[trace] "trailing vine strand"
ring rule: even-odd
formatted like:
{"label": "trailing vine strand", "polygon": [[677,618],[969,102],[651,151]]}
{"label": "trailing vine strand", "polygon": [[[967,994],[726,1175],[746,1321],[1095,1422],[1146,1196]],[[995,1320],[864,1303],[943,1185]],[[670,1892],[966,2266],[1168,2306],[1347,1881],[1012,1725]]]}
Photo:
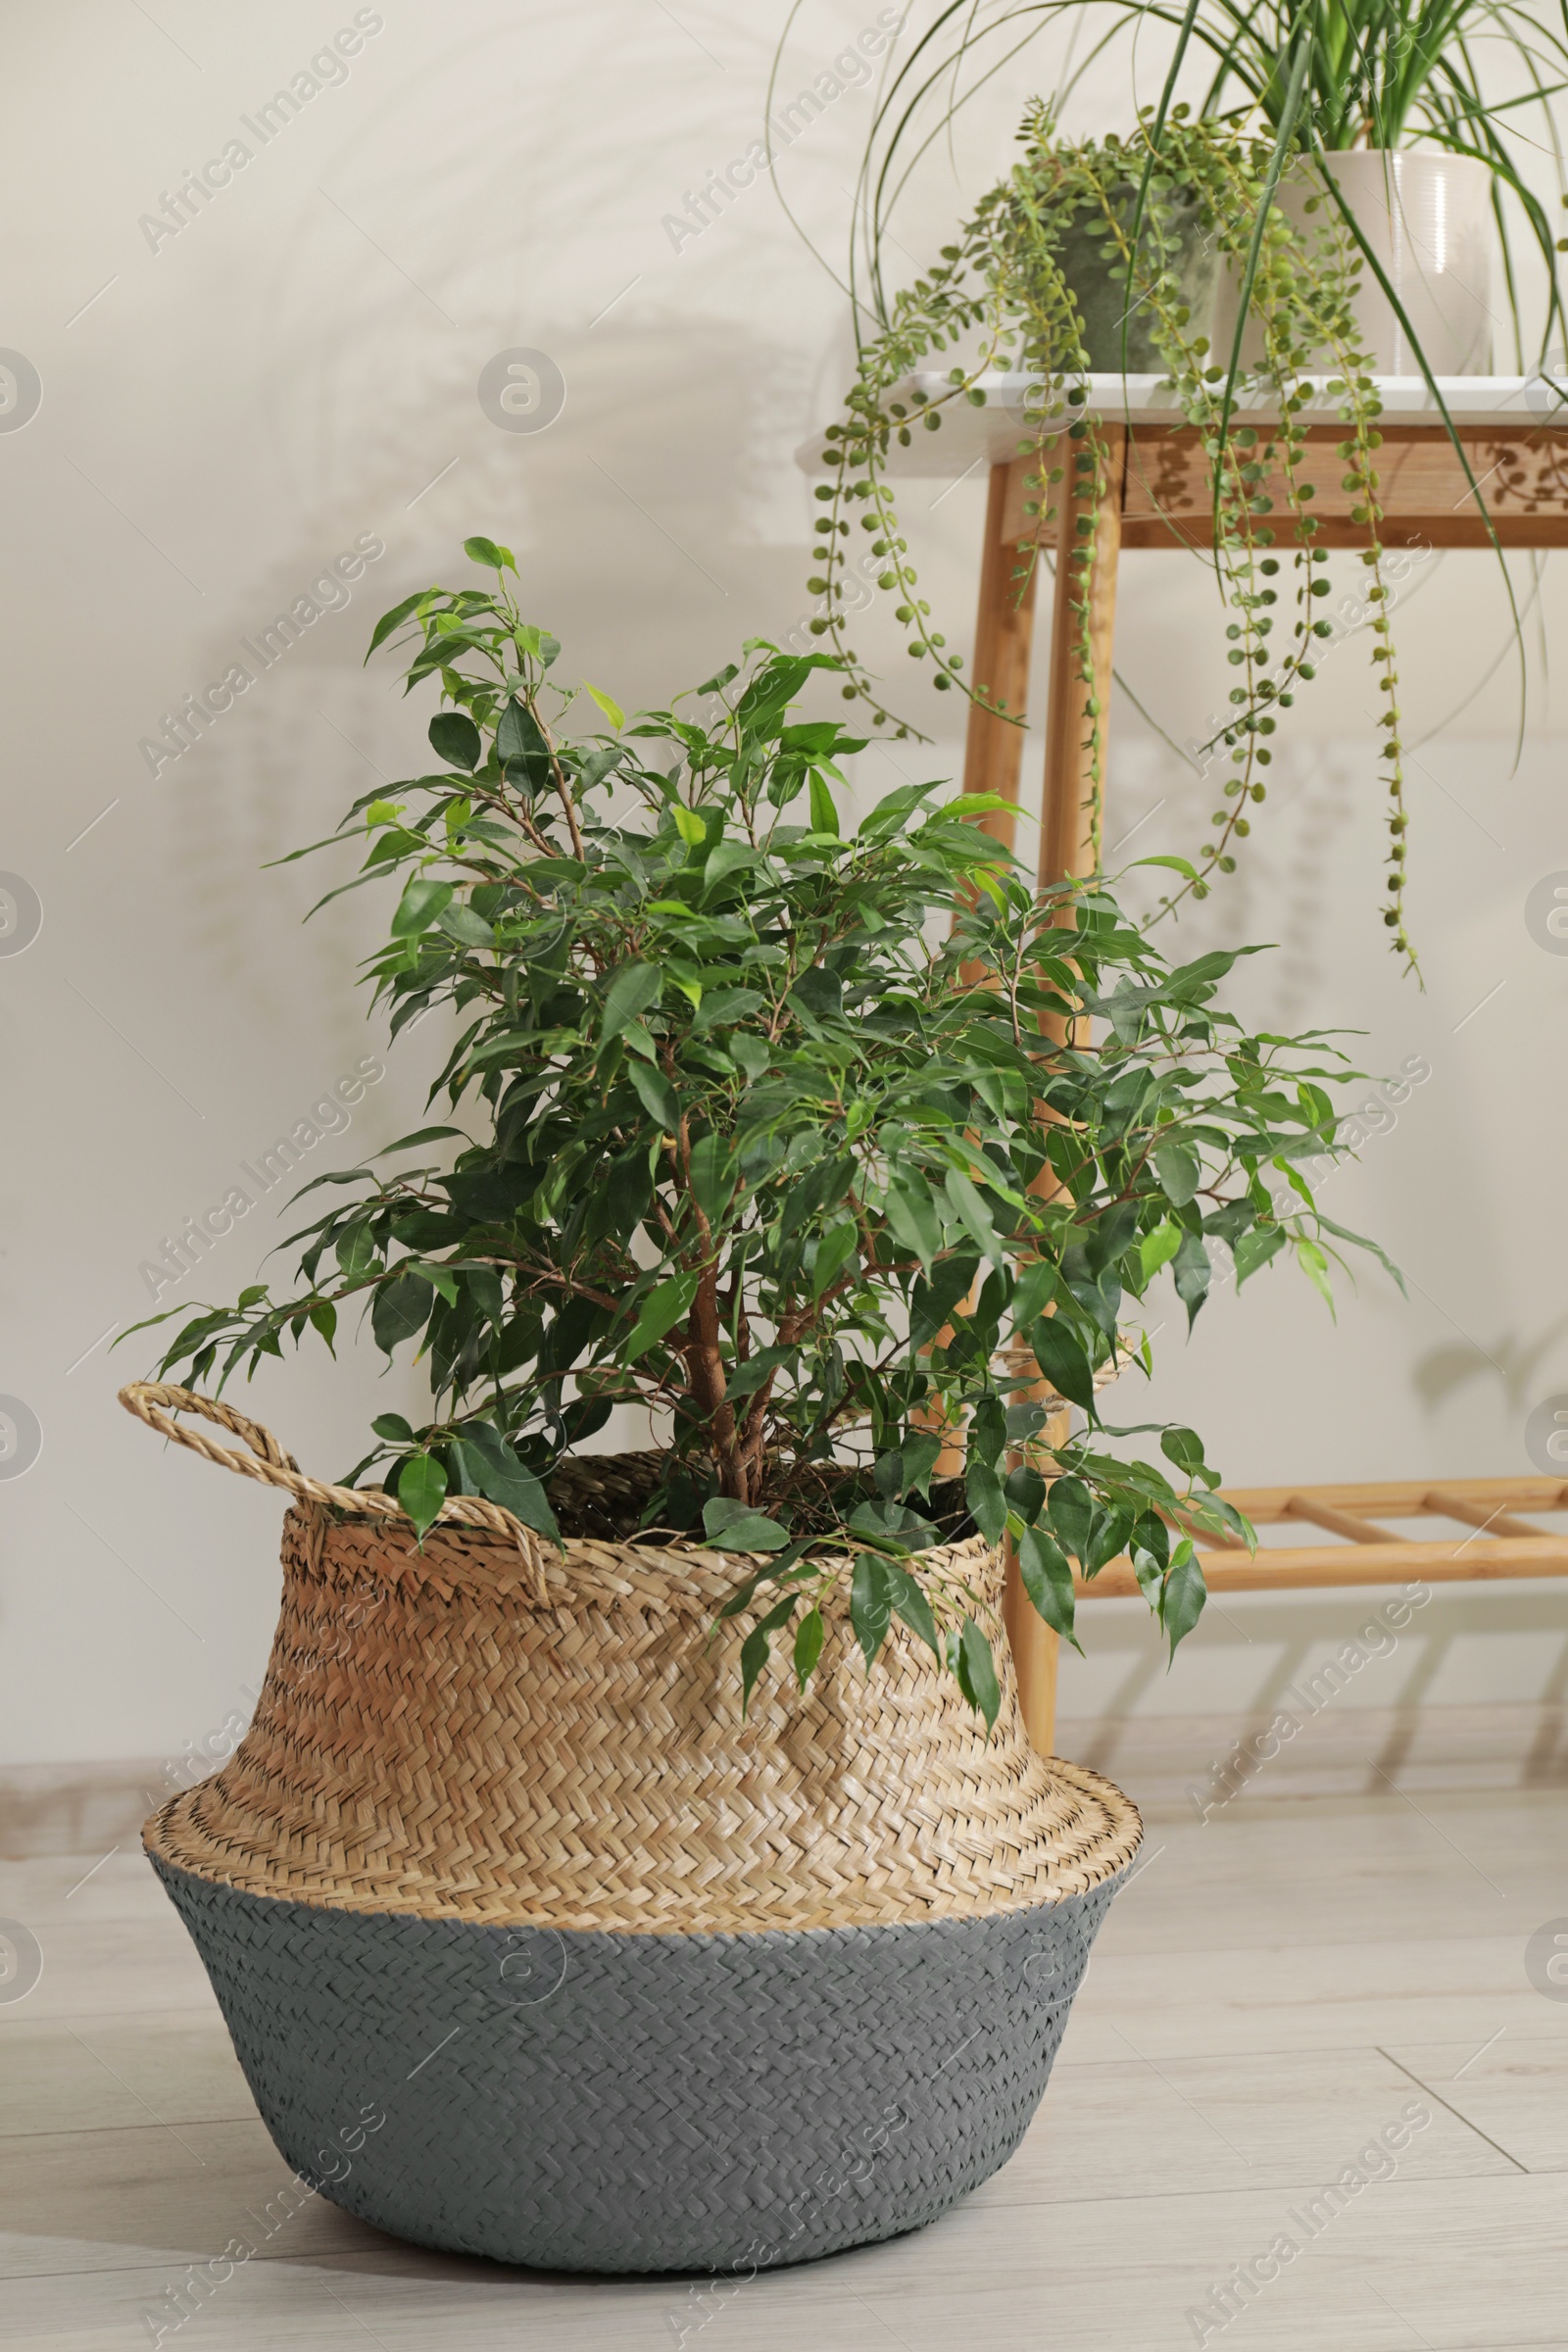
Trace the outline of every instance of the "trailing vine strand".
{"label": "trailing vine strand", "polygon": [[[1100,858],[1105,714],[1099,707],[1090,634],[1096,521],[1108,477],[1106,437],[1089,406],[1086,377],[1124,365],[1133,332],[1153,352],[1187,422],[1200,436],[1212,490],[1211,559],[1225,618],[1230,709],[1200,751],[1227,767],[1207,840],[1159,906],[1163,915],[1232,871],[1266,787],[1280,716],[1316,673],[1313,653],[1334,625],[1313,613],[1331,586],[1307,465],[1309,418],[1333,403],[1351,523],[1362,532],[1382,709],[1378,720],[1390,833],[1388,902],[1382,914],[1396,952],[1415,967],[1404,908],[1406,824],[1396,669],[1384,573],[1377,464],[1381,403],[1353,312],[1362,260],[1335,205],[1308,196],[1304,225],[1270,208],[1249,300],[1249,346],[1237,380],[1213,350],[1193,285],[1207,272],[1243,283],[1269,170],[1269,144],[1176,106],[1154,136],[1149,114],[1127,140],[1062,141],[1049,108],[1036,102],[1023,118],[1021,163],[982,198],[934,268],[894,298],[879,331],[862,337],[843,420],[827,429],[812,593],[825,600],[811,629],[829,639],[845,669],[844,696],[866,703],[877,724],[914,733],[848,642],[848,546],[858,518],[913,659],[931,662],[933,685],[1021,724],[985,678],[965,679],[922,594],[888,474],[889,455],[958,403],[985,405],[987,375],[1002,367],[1026,377],[1027,527],[1017,544],[1012,592],[1023,597],[1043,544],[1054,544],[1070,470],[1076,527],[1062,555],[1088,729],[1083,747],[1090,837]],[[1084,306],[1109,284],[1126,289],[1119,354],[1097,350]],[[937,394],[909,380],[936,357],[960,353]],[[1282,556],[1294,569],[1293,606],[1282,612]]]}

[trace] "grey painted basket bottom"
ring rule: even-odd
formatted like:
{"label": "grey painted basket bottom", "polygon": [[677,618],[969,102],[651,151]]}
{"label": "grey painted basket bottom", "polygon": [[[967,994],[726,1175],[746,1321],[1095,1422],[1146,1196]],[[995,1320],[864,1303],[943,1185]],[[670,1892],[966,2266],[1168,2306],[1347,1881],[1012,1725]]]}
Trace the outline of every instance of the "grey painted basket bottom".
{"label": "grey painted basket bottom", "polygon": [[198,1947],[264,2120],[285,2161],[323,2194],[375,2227],[416,2243],[549,2269],[606,2273],[765,2268],[808,2259],[922,2227],[995,2172],[1013,2151],[1039,2104],[1095,1935],[1118,1881],[1053,1904],[983,1919],[799,1932],[632,1936],[354,1913],[241,1892],[155,1863]]}

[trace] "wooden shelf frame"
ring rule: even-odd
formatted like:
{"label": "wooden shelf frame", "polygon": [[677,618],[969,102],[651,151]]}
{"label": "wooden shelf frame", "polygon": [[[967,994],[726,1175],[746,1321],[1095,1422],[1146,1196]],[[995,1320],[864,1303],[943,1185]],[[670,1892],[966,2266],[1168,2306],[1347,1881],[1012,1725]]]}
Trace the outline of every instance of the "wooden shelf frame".
{"label": "wooden shelf frame", "polygon": [[[1252,1555],[1240,1542],[1198,1553],[1210,1592],[1276,1591],[1378,1585],[1410,1580],[1458,1582],[1568,1575],[1568,1531],[1540,1530],[1516,1515],[1522,1512],[1568,1512],[1568,1483],[1540,1477],[1222,1490],[1223,1496],[1257,1527],[1304,1522],[1342,1539],[1333,1544],[1263,1545]],[[1112,1562],[1093,1580],[1074,1579],[1080,1598],[1102,1599],[1140,1596],[1134,1571],[1125,1557]],[[1456,1520],[1471,1532],[1446,1540],[1401,1536],[1380,1523],[1426,1518]]]}
{"label": "wooden shelf frame", "polygon": [[[1298,1521],[1339,1541],[1278,1547],[1209,1546],[1199,1554],[1213,1592],[1345,1588],[1415,1579],[1450,1583],[1568,1575],[1568,1537],[1530,1528],[1517,1513],[1568,1508],[1568,1486],[1541,1478],[1236,1490],[1227,1496],[1258,1526]],[[1207,544],[1210,503],[1199,436],[1157,409],[1162,396],[1152,378],[1132,399],[1093,378],[1089,398],[1107,449],[1107,488],[1091,518],[1094,558],[1088,592],[1092,685],[1102,712],[1109,712],[1118,560],[1123,547],[1190,553]],[[1466,456],[1503,546],[1538,549],[1568,545],[1568,411],[1543,416],[1528,379],[1445,387]],[[1424,395],[1396,386],[1379,422],[1384,545],[1441,549],[1487,546],[1488,529],[1452,445]],[[994,411],[984,426],[990,470],[973,671],[1020,718],[1026,713],[1036,579],[1020,601],[1012,585],[1018,542],[1034,527],[1023,514],[1034,459],[994,438],[1012,420]],[[1067,567],[1058,562],[1053,603],[1039,875],[1044,886],[1092,870],[1087,689],[1080,675]],[[1057,1640],[1029,1607],[1012,1564],[1006,1613],[1025,1723],[1035,1747],[1051,1753],[1054,1744]],[[993,836],[1014,846],[1024,746],[1023,728],[970,706],[964,790],[1000,794],[1010,805],[983,820]],[[1308,433],[1308,473],[1322,472],[1313,509],[1322,523],[1316,545],[1365,546],[1366,529],[1351,522],[1333,449],[1345,428],[1326,421]],[[1131,1564],[1120,1560],[1079,1590],[1088,1600],[1137,1595]],[[1444,1516],[1469,1530],[1459,1537],[1413,1540],[1390,1531],[1383,1520]],[[1059,490],[1058,551],[1075,544],[1080,510],[1070,466]]]}

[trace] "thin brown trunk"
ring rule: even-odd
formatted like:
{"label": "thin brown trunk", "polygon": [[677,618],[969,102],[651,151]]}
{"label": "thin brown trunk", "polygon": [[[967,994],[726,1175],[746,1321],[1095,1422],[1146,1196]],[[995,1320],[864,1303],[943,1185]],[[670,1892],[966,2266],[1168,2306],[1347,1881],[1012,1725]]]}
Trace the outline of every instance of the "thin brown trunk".
{"label": "thin brown trunk", "polygon": [[688,1321],[688,1342],[685,1349],[694,1400],[708,1425],[722,1495],[743,1502],[752,1500],[747,1466],[738,1443],[734,1407],[725,1399],[726,1379],[720,1348],[716,1266],[704,1271]]}

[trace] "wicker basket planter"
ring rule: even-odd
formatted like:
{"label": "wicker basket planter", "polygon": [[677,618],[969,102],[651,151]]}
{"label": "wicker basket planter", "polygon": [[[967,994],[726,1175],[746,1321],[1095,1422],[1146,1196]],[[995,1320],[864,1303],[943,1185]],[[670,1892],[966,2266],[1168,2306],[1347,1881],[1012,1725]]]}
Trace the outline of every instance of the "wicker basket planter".
{"label": "wicker basket planter", "polygon": [[[1136,1809],[1100,1776],[1028,1749],[1006,1670],[1001,1717],[989,1740],[952,1680],[900,1625],[869,1678],[846,1623],[833,1622],[821,1667],[805,1700],[779,1675],[760,1687],[744,1721],[732,1654],[708,1637],[736,1567],[710,1553],[579,1536],[559,1554],[478,1500],[452,1503],[418,1549],[394,1504],[307,1480],[263,1430],[183,1391],[137,1386],[124,1400],[167,1435],[300,1496],[284,1521],[282,1612],[254,1724],[231,1760],[146,1824],[146,1848],[199,1948],[262,2114],[284,2159],[350,2212],[413,2242],[550,2268],[611,2273],[769,2267],[890,2236],[927,2223],[1006,2161],[1039,2104],[1095,1932],[1141,1837]],[[952,1555],[996,1609],[1000,1561],[976,1539]],[[218,1418],[252,1446],[242,1457],[168,1417],[171,1404]]]}

